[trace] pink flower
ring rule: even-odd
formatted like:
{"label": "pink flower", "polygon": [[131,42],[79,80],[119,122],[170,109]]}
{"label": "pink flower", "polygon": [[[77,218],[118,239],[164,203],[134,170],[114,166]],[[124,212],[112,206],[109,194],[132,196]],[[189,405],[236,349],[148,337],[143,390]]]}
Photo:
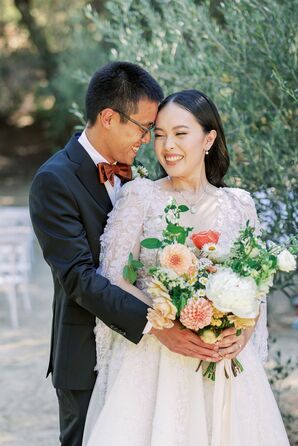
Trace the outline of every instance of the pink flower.
{"label": "pink flower", "polygon": [[205,299],[201,298],[199,299],[191,298],[183,309],[180,314],[180,320],[183,325],[188,328],[196,331],[199,329],[203,328],[211,323],[212,315],[213,312],[211,303]]}
{"label": "pink flower", "polygon": [[161,266],[167,268],[171,269],[176,272],[176,274],[180,275],[187,274],[191,266],[193,266],[193,253],[185,246],[179,243],[175,243],[167,246],[164,248],[160,256],[160,260]]}

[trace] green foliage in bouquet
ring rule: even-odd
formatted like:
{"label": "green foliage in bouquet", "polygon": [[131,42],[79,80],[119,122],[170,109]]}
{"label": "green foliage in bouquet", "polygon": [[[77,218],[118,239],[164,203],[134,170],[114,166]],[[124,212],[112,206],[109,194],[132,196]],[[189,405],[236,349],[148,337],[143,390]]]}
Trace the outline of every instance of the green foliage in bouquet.
{"label": "green foliage in bouquet", "polygon": [[137,270],[143,267],[143,266],[142,262],[133,259],[133,256],[131,252],[129,255],[128,262],[125,266],[123,270],[123,278],[129,282],[133,284],[136,282],[137,278]]}
{"label": "green foliage in bouquet", "polygon": [[285,246],[279,246],[272,243],[268,249],[265,243],[260,236],[256,236],[254,227],[250,226],[248,221],[245,228],[240,233],[239,238],[235,241],[228,260],[224,262],[224,265],[231,268],[235,272],[241,276],[252,276],[258,285],[269,280],[273,273],[277,272],[278,268],[278,255],[285,247],[291,254],[296,255],[298,251],[298,240],[294,237],[290,238],[290,239]]}
{"label": "green foliage in bouquet", "polygon": [[189,211],[189,208],[185,205],[178,205],[173,201],[171,201],[164,210],[165,214],[165,218],[167,225],[163,233],[163,239],[161,240],[154,238],[147,238],[141,241],[141,246],[148,249],[153,249],[164,248],[165,246],[176,242],[177,243],[184,244],[189,234],[193,228],[191,227],[184,227],[179,224],[180,217],[181,213]]}

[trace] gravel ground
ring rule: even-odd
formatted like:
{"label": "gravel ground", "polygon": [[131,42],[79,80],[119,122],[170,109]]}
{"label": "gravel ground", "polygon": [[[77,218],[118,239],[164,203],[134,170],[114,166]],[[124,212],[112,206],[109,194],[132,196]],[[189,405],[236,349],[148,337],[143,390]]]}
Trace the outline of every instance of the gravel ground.
{"label": "gravel ground", "polygon": [[[56,396],[50,380],[45,378],[48,358],[51,317],[52,287],[49,269],[42,258],[38,247],[36,247],[30,288],[31,292],[32,309],[30,313],[24,311],[19,301],[20,328],[13,330],[10,326],[6,299],[1,294],[0,305],[0,384],[1,391],[0,406],[0,446],[58,446],[58,412]],[[287,300],[274,295],[270,305],[271,309],[270,316],[271,334],[278,338],[275,348],[281,349],[284,358],[295,355],[298,338],[298,330],[291,329],[290,325],[294,315]],[[291,385],[291,390],[283,394],[282,402],[283,406],[298,418],[298,371],[296,370],[282,385]],[[292,446],[297,445],[296,441],[292,439]]]}
{"label": "gravel ground", "polygon": [[20,329],[11,329],[8,314],[8,307],[6,299],[1,294],[0,307],[0,386],[1,390],[0,407],[0,446],[53,446],[58,444],[58,422],[56,397],[50,379],[45,380],[49,348],[49,338],[51,319],[52,283],[47,265],[42,261],[40,251],[36,249],[35,259],[30,289],[32,312],[23,311],[22,302],[19,300],[19,309]]}

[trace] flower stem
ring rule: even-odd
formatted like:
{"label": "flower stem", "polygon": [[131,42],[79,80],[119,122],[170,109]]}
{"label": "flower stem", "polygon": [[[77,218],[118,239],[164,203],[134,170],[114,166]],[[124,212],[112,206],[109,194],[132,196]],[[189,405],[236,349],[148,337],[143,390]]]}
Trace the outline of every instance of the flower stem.
{"label": "flower stem", "polygon": [[196,372],[198,372],[202,364],[203,360],[201,360],[198,365],[197,370],[196,368]]}

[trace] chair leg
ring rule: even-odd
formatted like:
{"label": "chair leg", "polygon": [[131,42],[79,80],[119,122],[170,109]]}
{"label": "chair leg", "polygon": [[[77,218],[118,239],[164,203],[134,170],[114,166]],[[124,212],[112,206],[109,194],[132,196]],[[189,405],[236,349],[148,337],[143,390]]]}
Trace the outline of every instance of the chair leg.
{"label": "chair leg", "polygon": [[9,289],[8,292],[8,298],[10,309],[11,323],[13,328],[18,328],[19,326],[18,312],[17,305],[17,297],[16,288],[14,284],[12,284]]}
{"label": "chair leg", "polygon": [[29,312],[30,310],[31,312],[32,308],[30,296],[29,290],[28,283],[22,283],[20,287],[20,293],[22,294],[22,298],[24,309]]}

